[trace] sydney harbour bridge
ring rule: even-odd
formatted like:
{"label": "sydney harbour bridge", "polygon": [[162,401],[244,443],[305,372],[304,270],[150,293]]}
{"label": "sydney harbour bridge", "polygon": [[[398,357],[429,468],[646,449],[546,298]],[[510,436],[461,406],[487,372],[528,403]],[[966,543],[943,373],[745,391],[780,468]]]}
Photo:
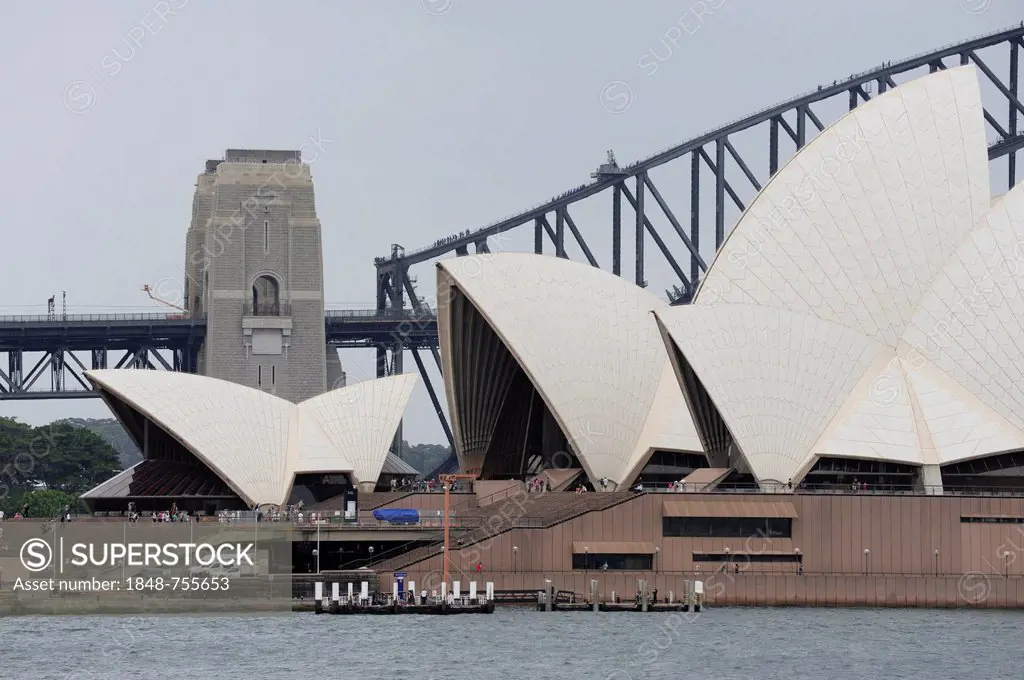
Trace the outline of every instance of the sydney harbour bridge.
{"label": "sydney harbour bridge", "polygon": [[[1017,183],[1016,153],[1024,147],[1024,107],[1019,96],[1020,55],[1024,46],[1024,22],[1019,26],[984,35],[903,60],[886,62],[864,72],[845,76],[622,167],[609,151],[607,162],[590,175],[592,180],[524,211],[488,225],[440,236],[433,244],[410,251],[393,244],[389,253],[375,259],[375,310],[329,310],[324,317],[327,341],[338,347],[376,348],[378,377],[403,372],[406,351],[415,362],[450,445],[454,446],[439,394],[425,367],[431,360],[440,370],[435,309],[415,285],[417,269],[439,258],[489,252],[506,232],[533,230],[533,252],[568,257],[570,248],[593,266],[605,268],[646,288],[648,271],[655,266],[671,272],[674,282],[666,293],[672,304],[688,304],[709,264],[711,234],[717,251],[736,218],[785,161],[844,113],[883,92],[928,73],[961,65],[975,65],[981,79],[993,187],[1003,190]],[[89,368],[144,368],[181,371],[196,371],[195,358],[206,332],[206,319],[164,314],[66,315],[52,309],[46,316],[0,316],[0,375],[0,400],[95,397],[82,373]],[[602,219],[576,222],[570,211],[586,210],[592,218],[594,210],[587,202],[596,202]],[[658,179],[667,167],[688,179],[688,185]],[[611,261],[600,261],[593,254],[601,242]]]}

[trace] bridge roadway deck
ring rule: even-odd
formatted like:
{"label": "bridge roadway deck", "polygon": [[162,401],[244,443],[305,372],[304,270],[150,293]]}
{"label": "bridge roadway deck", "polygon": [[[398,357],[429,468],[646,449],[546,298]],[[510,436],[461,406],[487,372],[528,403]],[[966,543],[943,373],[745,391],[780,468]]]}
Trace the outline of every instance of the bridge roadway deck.
{"label": "bridge roadway deck", "polygon": [[[48,352],[55,351],[132,350],[142,345],[152,349],[176,350],[201,344],[207,325],[205,317],[189,318],[180,314],[140,313],[141,314],[0,316],[0,352]],[[402,337],[406,346],[423,347],[437,347],[437,331],[436,312],[430,311],[329,310],[325,315],[325,330],[328,343],[349,347],[373,347],[392,344]]]}

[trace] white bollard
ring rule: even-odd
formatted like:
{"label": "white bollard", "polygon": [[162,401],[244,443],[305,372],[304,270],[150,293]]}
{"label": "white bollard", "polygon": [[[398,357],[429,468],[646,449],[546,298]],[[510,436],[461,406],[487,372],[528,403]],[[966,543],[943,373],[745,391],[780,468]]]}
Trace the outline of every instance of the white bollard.
{"label": "white bollard", "polygon": [[461,581],[453,581],[453,588],[452,593],[454,598],[457,600],[461,597]]}
{"label": "white bollard", "polygon": [[494,601],[494,582],[486,582],[485,586],[485,590],[486,594],[485,596],[487,601]]}
{"label": "white bollard", "polygon": [[314,585],[314,598],[317,602],[323,600],[323,583],[318,581]]}
{"label": "white bollard", "polygon": [[338,602],[340,598],[340,585],[337,583],[332,583],[332,596],[331,598],[333,602]]}
{"label": "white bollard", "polygon": [[369,599],[368,582],[364,581],[359,585],[361,585],[360,592],[360,599],[363,603]]}
{"label": "white bollard", "polygon": [[399,587],[397,581],[393,582],[393,602],[397,602],[398,601],[399,593]]}
{"label": "white bollard", "polygon": [[471,601],[477,599],[477,585],[475,581],[471,581],[469,585],[469,598]]}
{"label": "white bollard", "polygon": [[354,600],[354,585],[351,581],[347,585],[347,603],[352,604]]}

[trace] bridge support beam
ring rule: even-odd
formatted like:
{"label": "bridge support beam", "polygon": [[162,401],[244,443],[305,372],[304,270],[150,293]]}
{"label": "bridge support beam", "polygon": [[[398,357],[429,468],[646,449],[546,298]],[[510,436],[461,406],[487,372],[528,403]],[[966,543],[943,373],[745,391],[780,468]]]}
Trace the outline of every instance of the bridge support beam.
{"label": "bridge support beam", "polygon": [[[0,354],[7,354],[6,371],[0,368],[0,400],[14,400],[97,397],[85,375],[86,370],[107,369],[109,352],[118,350],[99,349],[71,350],[66,347],[55,347],[39,351],[15,349],[0,350]],[[113,367],[193,372],[199,346],[165,349],[144,345],[125,350]],[[24,370],[25,354],[39,354],[28,372]],[[78,353],[88,353],[88,365],[79,357]],[[161,354],[164,350],[172,355],[170,361]],[[184,365],[179,357],[190,357]]]}

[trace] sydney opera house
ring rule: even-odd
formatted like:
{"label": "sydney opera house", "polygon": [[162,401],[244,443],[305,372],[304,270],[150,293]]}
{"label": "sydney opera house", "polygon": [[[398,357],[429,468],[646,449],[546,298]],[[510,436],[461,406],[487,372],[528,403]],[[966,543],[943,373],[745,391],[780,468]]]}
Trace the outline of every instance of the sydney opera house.
{"label": "sydney opera house", "polygon": [[[784,580],[729,585],[741,601],[800,602],[829,593],[829,602],[872,603],[878,576],[890,598],[907,603],[955,603],[963,574],[995,572],[1007,579],[992,586],[1000,602],[1024,604],[1024,563],[1005,547],[1024,539],[1024,184],[993,198],[979,84],[973,66],[940,71],[881,94],[825,129],[781,168],[748,206],[711,263],[691,305],[673,306],[612,273],[565,259],[517,252],[457,257],[437,264],[438,326],[444,383],[459,467],[477,479],[474,492],[461,495],[456,517],[490,529],[460,534],[461,550],[448,556],[454,574],[483,562],[498,588],[536,589],[542,577],[582,594],[589,570],[603,571],[602,591],[632,592],[641,574],[666,594],[684,576],[739,568]],[[181,468],[185,480],[249,505],[287,503],[302,485],[334,473],[371,490],[388,464],[387,450],[413,386],[408,375],[370,382],[295,404],[221,381],[155,372],[96,371],[90,378],[146,453],[147,465]],[[442,571],[443,549],[421,542],[415,551],[389,551],[373,564],[382,575],[400,570],[421,584]],[[120,494],[146,471],[133,468],[86,495],[91,504]],[[437,509],[429,494],[403,494],[387,507]],[[523,493],[539,477],[554,493]]]}
{"label": "sydney opera house", "polygon": [[[540,473],[558,490],[583,485],[594,493],[563,514],[546,509],[556,501],[531,497],[520,512],[534,521],[494,532],[485,554],[514,587],[535,586],[529,575],[544,571],[581,593],[587,569],[602,569],[607,588],[629,593],[642,573],[668,592],[677,577],[745,565],[747,570],[781,577],[744,592],[745,601],[807,601],[827,592],[831,602],[874,602],[875,588],[856,579],[882,578],[891,599],[922,604],[958,602],[958,575],[990,572],[1006,578],[1024,574],[1015,546],[1024,542],[1024,213],[1024,185],[992,198],[980,87],[972,66],[932,74],[875,97],[823,131],[782,167],[747,208],[707,270],[692,305],[671,306],[630,283],[584,264],[529,254],[484,254],[447,260],[438,264],[439,327],[446,392],[461,466],[494,487]],[[441,568],[441,556],[422,553],[385,564],[427,577]],[[1024,603],[1024,591],[1012,577],[997,587],[1002,602]],[[645,491],[670,484],[677,493],[621,493],[638,484]]]}

